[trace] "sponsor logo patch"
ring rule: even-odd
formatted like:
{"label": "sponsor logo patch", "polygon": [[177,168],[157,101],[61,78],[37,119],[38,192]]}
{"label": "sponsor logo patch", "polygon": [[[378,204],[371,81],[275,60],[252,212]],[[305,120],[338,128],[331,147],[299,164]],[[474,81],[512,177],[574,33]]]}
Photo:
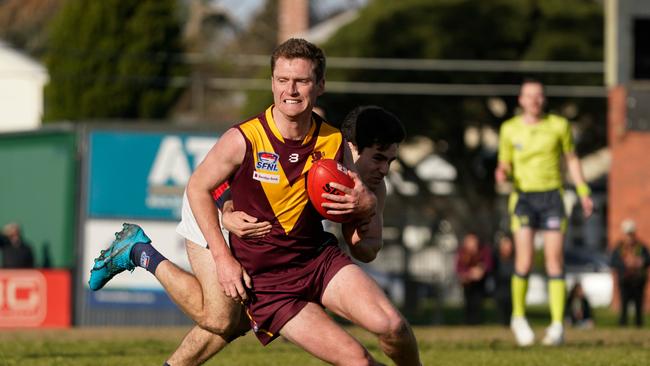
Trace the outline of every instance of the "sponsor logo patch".
{"label": "sponsor logo patch", "polygon": [[279,155],[274,153],[268,152],[257,152],[257,160],[255,168],[258,170],[273,172],[278,172],[278,165]]}
{"label": "sponsor logo patch", "polygon": [[558,217],[549,217],[547,220],[546,225],[548,229],[559,229],[561,225],[561,219]]}
{"label": "sponsor logo patch", "polygon": [[257,171],[253,171],[253,179],[257,180],[257,181],[275,184],[278,184],[280,181],[280,176],[276,174],[261,173]]}
{"label": "sponsor logo patch", "polygon": [[144,252],[142,252],[140,258],[140,266],[144,268],[148,268],[148,265],[150,261],[150,256],[149,256]]}

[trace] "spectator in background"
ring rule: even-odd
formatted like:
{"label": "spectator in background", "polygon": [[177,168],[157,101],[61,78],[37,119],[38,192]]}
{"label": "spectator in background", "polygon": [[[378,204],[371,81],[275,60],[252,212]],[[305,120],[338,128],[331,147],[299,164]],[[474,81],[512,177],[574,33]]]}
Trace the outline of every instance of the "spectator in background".
{"label": "spectator in background", "polygon": [[627,310],[629,302],[633,302],[635,307],[635,325],[640,328],[643,324],[643,307],[644,291],[646,284],[648,267],[650,264],[650,256],[647,248],[645,244],[639,240],[636,234],[636,225],[633,220],[627,219],[622,222],[621,228],[624,234],[623,238],[617,242],[611,258],[611,264],[615,271],[619,287],[621,312],[620,310],[619,325],[627,325]]}
{"label": "spectator in background", "polygon": [[0,242],[0,246],[2,249],[2,268],[34,268],[34,259],[32,251],[29,244],[23,239],[20,226],[16,223],[10,223],[4,226],[3,231],[4,238]]}
{"label": "spectator in background", "polygon": [[463,288],[465,311],[465,323],[472,325],[479,324],[483,321],[482,313],[483,299],[485,291],[485,281],[487,274],[492,270],[492,255],[489,247],[481,244],[478,235],[473,232],[468,232],[463,239],[457,254],[456,269],[458,278]]}
{"label": "spectator in background", "polygon": [[592,316],[592,312],[590,304],[584,293],[583,289],[580,282],[577,282],[571,290],[568,296],[565,313],[568,322],[572,327],[591,329],[594,325],[594,321]]}
{"label": "spectator in background", "polygon": [[496,235],[496,250],[494,254],[494,267],[492,276],[494,280],[494,298],[497,306],[498,318],[499,322],[504,326],[508,326],[510,322],[512,310],[511,285],[512,276],[514,272],[514,245],[512,237],[507,233],[501,232]]}

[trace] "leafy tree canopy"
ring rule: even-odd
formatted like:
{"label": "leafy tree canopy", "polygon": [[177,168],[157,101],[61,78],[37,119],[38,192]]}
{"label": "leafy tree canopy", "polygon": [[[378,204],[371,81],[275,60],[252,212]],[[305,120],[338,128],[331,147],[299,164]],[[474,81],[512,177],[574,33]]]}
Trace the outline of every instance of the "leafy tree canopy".
{"label": "leafy tree canopy", "polygon": [[80,0],[65,2],[64,6],[51,24],[50,46],[46,54],[46,64],[51,77],[45,91],[45,121],[92,119],[156,119],[164,117],[178,94],[178,89],[171,85],[172,77],[183,74],[184,70],[179,64],[178,56],[181,52],[179,20],[176,15],[177,0]]}
{"label": "leafy tree canopy", "polygon": [[[465,0],[405,0],[399,2],[376,0],[363,10],[357,20],[342,28],[324,47],[328,56],[441,59],[602,61],[602,8],[594,1],[573,1],[569,7],[564,1],[498,0],[488,2]],[[463,127],[461,121],[484,121],[495,125],[499,122],[485,110],[481,112],[475,108],[466,108],[465,102],[474,98],[402,96],[346,95],[327,94],[322,98],[328,109],[338,118],[358,103],[377,103],[394,110],[409,124],[409,133],[444,138]],[[523,76],[515,73],[500,73],[362,70],[336,70],[329,68],[328,80],[449,83],[476,83],[515,84],[520,82]],[[543,74],[534,76],[547,83],[581,84],[602,85],[602,75],[571,75]],[[506,97],[510,107],[516,105],[515,97]]]}

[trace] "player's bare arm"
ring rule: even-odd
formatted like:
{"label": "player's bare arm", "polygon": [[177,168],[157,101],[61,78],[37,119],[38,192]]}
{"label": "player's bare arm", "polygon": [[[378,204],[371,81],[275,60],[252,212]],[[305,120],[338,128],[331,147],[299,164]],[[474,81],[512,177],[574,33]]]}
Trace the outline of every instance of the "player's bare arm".
{"label": "player's bare arm", "polygon": [[236,170],[243,160],[246,150],[244,138],[237,129],[229,129],[218,141],[192,175],[188,183],[187,192],[189,202],[198,224],[208,244],[215,261],[218,279],[226,295],[236,300],[247,300],[245,286],[251,287],[250,279],[240,264],[233,256],[221,232],[217,210],[210,192],[225,181]]}
{"label": "player's bare arm", "polygon": [[348,225],[343,225],[343,234],[346,242],[349,246],[351,255],[356,259],[363,262],[368,263],[374,260],[383,246],[383,238],[382,234],[383,222],[383,213],[386,195],[386,187],[383,182],[376,187],[375,194],[377,201],[376,213],[367,224],[363,224],[358,226]]}
{"label": "player's bare arm", "polygon": [[[583,211],[585,217],[589,217],[593,212],[593,202],[591,198],[589,193],[587,184],[583,174],[580,161],[578,157],[575,152],[565,153],[565,159],[568,171],[571,178],[574,184],[578,189],[579,194]],[[579,187],[586,187],[587,192],[581,192]]]}

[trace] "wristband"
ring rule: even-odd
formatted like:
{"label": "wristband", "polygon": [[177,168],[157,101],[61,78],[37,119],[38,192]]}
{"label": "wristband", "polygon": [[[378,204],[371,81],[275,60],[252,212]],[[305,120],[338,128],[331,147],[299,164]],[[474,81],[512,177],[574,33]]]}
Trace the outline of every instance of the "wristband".
{"label": "wristband", "polygon": [[579,197],[582,198],[589,196],[590,196],[591,192],[590,188],[589,187],[586,183],[583,183],[576,186],[576,191]]}

